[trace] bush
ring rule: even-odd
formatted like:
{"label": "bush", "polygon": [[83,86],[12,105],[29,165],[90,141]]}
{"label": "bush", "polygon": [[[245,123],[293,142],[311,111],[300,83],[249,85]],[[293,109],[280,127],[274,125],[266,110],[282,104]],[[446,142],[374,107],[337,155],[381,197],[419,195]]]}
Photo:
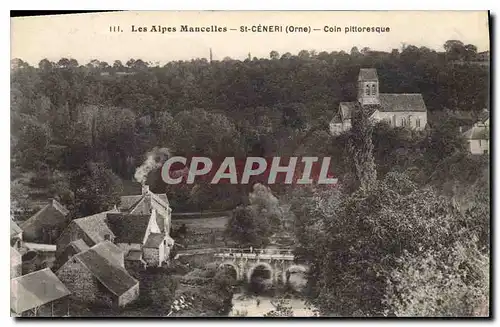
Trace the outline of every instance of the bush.
{"label": "bush", "polygon": [[446,316],[451,317],[488,316],[489,288],[489,256],[476,249],[477,239],[467,244],[457,242],[451,251],[445,250],[437,251],[429,250],[423,253],[415,254],[406,253],[402,258],[398,259],[399,266],[391,272],[387,287],[387,293],[384,298],[387,306],[386,314],[402,317],[422,316],[435,317]]}

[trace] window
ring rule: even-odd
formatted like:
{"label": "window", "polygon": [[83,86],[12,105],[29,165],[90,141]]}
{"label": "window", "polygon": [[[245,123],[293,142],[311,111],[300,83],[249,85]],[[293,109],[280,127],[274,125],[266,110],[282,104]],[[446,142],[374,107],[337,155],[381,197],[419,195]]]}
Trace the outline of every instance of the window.
{"label": "window", "polygon": [[479,146],[481,146],[481,140],[479,140]]}
{"label": "window", "polygon": [[488,154],[488,150],[484,150],[483,153],[484,154]]}
{"label": "window", "polygon": [[420,127],[420,118],[417,118],[416,121],[416,127]]}
{"label": "window", "polygon": [[370,95],[370,86],[368,83],[366,86],[366,95]]}
{"label": "window", "polygon": [[372,95],[376,95],[376,84],[372,84]]}
{"label": "window", "polygon": [[401,118],[401,126],[405,126],[405,119],[403,118]]}

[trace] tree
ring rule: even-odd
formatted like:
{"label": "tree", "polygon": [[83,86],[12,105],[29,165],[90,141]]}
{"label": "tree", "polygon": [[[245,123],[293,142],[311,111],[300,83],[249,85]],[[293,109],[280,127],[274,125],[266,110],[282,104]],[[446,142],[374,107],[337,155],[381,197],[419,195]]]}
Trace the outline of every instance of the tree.
{"label": "tree", "polygon": [[115,60],[113,64],[113,68],[118,69],[122,69],[124,67],[121,61],[119,60]]}
{"label": "tree", "polygon": [[[319,275],[315,288],[316,298],[314,302],[323,314],[339,314],[343,316],[371,316],[384,315],[388,308],[385,299],[389,280],[393,269],[398,269],[398,260],[408,253],[416,255],[428,251],[451,251],[458,240],[464,244],[473,244],[474,231],[463,228],[463,223],[469,219],[459,212],[453,205],[449,198],[440,196],[431,188],[419,189],[405,174],[390,173],[366,192],[359,190],[341,200],[340,204],[328,215],[328,219],[322,219],[322,229],[325,235],[318,238],[310,247],[319,252],[312,256],[315,262],[313,267],[318,267]],[[463,272],[462,267],[457,268]]]}
{"label": "tree", "polygon": [[310,56],[310,52],[307,50],[302,50],[298,53],[298,57],[301,59],[308,59]]}
{"label": "tree", "polygon": [[369,47],[363,47],[360,52],[361,52],[361,54],[365,55],[369,53],[371,50]]}
{"label": "tree", "polygon": [[270,54],[270,59],[275,60],[279,59],[279,53],[276,51],[271,51]]}
{"label": "tree", "polygon": [[373,149],[372,136],[373,126],[369,119],[370,106],[362,106],[358,103],[357,103],[353,113],[352,121],[353,121],[349,146],[350,152],[354,162],[354,167],[357,178],[357,181],[361,190],[368,190],[374,186],[377,178],[377,173],[373,153]]}
{"label": "tree", "polygon": [[109,210],[119,202],[119,198],[123,191],[123,186],[121,181],[111,170],[101,163],[90,162],[71,178],[71,185],[74,191],[76,202],[76,216],[81,217]]}
{"label": "tree", "polygon": [[466,51],[464,44],[461,41],[457,40],[450,40],[446,41],[443,47],[444,47],[446,53],[449,60],[459,60],[464,58]]}
{"label": "tree", "polygon": [[132,68],[134,65],[135,61],[136,60],[132,58],[130,59],[126,62],[126,66],[130,68]]}
{"label": "tree", "polygon": [[45,124],[38,122],[36,118],[28,115],[22,115],[20,118],[20,123],[23,127],[18,133],[17,143],[13,153],[14,157],[18,159],[18,165],[27,169],[39,169],[45,160],[46,156],[46,152],[51,140],[50,128]]}
{"label": "tree", "polygon": [[242,246],[247,247],[251,246],[255,248],[265,247],[269,242],[269,238],[272,234],[271,226],[268,221],[258,214],[258,208],[255,206],[240,206],[233,210],[232,215],[228,223],[226,231],[227,235]]}
{"label": "tree", "polygon": [[357,47],[355,46],[351,48],[350,53],[351,56],[358,56],[360,53]]}
{"label": "tree", "polygon": [[468,44],[464,46],[465,52],[465,60],[471,61],[476,59],[477,52],[477,48],[476,46],[471,44]]}
{"label": "tree", "polygon": [[469,243],[458,242],[450,249],[435,249],[416,254],[405,253],[398,261],[397,269],[392,270],[385,297],[387,308],[386,315],[393,315],[401,317],[456,317],[489,316],[489,268],[490,262],[488,254],[481,251],[477,248],[477,238]]}
{"label": "tree", "polygon": [[47,72],[49,71],[53,68],[54,64],[47,59],[42,59],[39,63],[38,65],[40,70],[45,71],[43,72]]}

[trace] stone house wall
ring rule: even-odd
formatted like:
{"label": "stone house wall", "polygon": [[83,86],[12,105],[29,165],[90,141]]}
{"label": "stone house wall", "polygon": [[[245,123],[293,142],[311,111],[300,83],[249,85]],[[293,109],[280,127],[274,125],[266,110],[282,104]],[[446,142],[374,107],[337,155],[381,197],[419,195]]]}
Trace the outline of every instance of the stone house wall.
{"label": "stone house wall", "polygon": [[65,284],[72,294],[71,296],[81,301],[100,305],[113,306],[113,297],[117,298],[109,292],[92,274],[86,267],[75,259],[70,259],[58,270],[56,274],[61,281]]}
{"label": "stone house wall", "polygon": [[143,258],[145,262],[146,260],[147,265],[150,266],[156,267],[157,266],[161,266],[159,249],[151,248],[143,248]]}
{"label": "stone house wall", "polygon": [[139,294],[139,283],[136,284],[136,285],[123,294],[118,298],[118,306],[122,307],[132,302],[138,298]]}

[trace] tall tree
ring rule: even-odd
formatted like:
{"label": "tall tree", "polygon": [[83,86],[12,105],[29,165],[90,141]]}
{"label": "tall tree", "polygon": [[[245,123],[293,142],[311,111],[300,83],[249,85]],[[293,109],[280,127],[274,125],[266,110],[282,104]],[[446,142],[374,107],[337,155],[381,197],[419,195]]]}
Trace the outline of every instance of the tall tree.
{"label": "tall tree", "polygon": [[370,113],[373,108],[370,106],[363,106],[357,102],[354,111],[353,109],[352,118],[353,124],[352,122],[351,136],[349,144],[349,150],[354,163],[354,167],[358,183],[361,190],[368,191],[375,185],[377,178],[377,174],[373,152],[373,144],[372,139],[373,125],[370,119]]}

